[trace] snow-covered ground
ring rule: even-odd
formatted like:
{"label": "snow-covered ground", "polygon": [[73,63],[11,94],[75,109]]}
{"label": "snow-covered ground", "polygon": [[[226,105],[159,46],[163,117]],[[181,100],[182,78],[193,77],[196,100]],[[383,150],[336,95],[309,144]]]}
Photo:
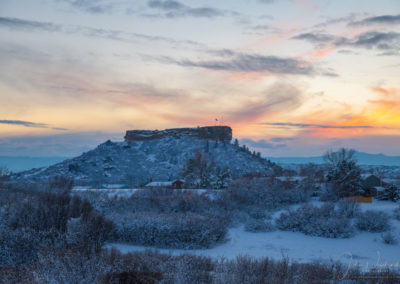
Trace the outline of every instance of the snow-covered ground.
{"label": "snow-covered ground", "polygon": [[[119,188],[123,185],[106,185],[105,188],[94,188],[87,186],[76,186],[72,189],[72,193],[89,192],[94,192],[98,193],[102,195],[106,195],[109,197],[115,197],[128,198],[133,195],[136,191],[141,190],[140,188]],[[203,194],[211,199],[215,199],[222,191],[217,189],[178,189],[175,191],[183,191],[196,193],[202,195]],[[141,188],[144,190],[147,188]]]}
{"label": "snow-covered ground", "polygon": [[[177,254],[188,253],[213,257],[215,258],[222,257],[230,259],[234,258],[239,255],[248,255],[254,257],[268,257],[276,259],[280,259],[284,257],[300,262],[312,262],[314,261],[330,263],[340,261],[346,264],[359,265],[361,269],[367,269],[379,265],[382,267],[389,265],[400,268],[400,244],[394,245],[390,245],[384,244],[381,240],[381,233],[376,233],[358,232],[356,236],[348,239],[334,239],[308,236],[298,232],[277,231],[265,233],[255,233],[245,232],[243,227],[229,229],[229,236],[230,240],[211,249],[193,250],[182,250],[156,249],[160,252],[177,255]],[[386,212],[391,216],[393,212],[399,205],[395,203],[383,201],[375,201],[371,204],[361,204],[361,210],[377,210]],[[114,247],[124,252],[141,251],[154,248],[113,243],[107,246]],[[400,222],[392,218],[391,223],[396,235],[400,237]]]}

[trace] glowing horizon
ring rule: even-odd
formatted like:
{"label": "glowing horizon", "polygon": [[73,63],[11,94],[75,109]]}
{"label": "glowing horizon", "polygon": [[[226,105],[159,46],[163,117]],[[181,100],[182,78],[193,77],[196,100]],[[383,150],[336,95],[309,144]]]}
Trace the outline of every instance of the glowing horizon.
{"label": "glowing horizon", "polygon": [[400,70],[400,13],[400,3],[394,0],[376,1],[320,1],[304,0],[198,1],[194,2],[166,0],[116,1],[107,0],[94,1],[7,0],[0,2],[0,112],[0,155],[37,154],[77,153],[98,143],[100,138],[123,136],[126,129],[157,129],[204,126],[219,123],[232,126],[234,137],[250,140],[250,146],[268,156],[295,156],[318,155],[330,148],[349,147],[365,152],[400,155]]}

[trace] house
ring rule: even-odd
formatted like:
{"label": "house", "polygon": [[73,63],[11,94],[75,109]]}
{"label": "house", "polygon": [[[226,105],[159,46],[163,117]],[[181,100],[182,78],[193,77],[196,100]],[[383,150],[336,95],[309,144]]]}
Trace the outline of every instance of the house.
{"label": "house", "polygon": [[183,183],[185,183],[181,180],[176,180],[172,181],[154,181],[147,184],[146,185],[145,187],[150,188],[159,188],[178,189],[182,189]]}
{"label": "house", "polygon": [[382,195],[385,189],[382,185],[383,185],[383,181],[380,178],[373,174],[369,174],[371,175],[362,175],[363,179],[361,185],[363,189],[366,193],[366,196],[376,197]]}
{"label": "house", "polygon": [[385,190],[385,188],[381,186],[374,186],[376,187],[369,188],[368,191],[369,196],[373,197],[377,197],[383,195],[383,194]]}

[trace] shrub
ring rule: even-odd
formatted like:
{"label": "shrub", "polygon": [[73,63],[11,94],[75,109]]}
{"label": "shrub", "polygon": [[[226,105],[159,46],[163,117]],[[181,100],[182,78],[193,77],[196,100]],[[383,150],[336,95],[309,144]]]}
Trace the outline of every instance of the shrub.
{"label": "shrub", "polygon": [[7,228],[0,228],[0,267],[4,265],[10,265],[17,264],[26,263],[32,260],[36,255],[38,249],[39,239],[32,230],[24,229],[11,230]]}
{"label": "shrub", "polygon": [[346,199],[341,199],[337,204],[337,212],[338,216],[342,216],[348,218],[353,218],[357,216],[360,212],[360,207],[358,203],[352,200]]}
{"label": "shrub", "polygon": [[359,230],[373,232],[380,232],[387,231],[390,227],[389,221],[389,217],[386,213],[379,211],[367,210],[359,216],[356,220],[356,225]]}
{"label": "shrub", "polygon": [[394,210],[393,215],[393,216],[395,219],[400,221],[400,206]]}
{"label": "shrub", "polygon": [[49,192],[54,193],[67,193],[71,191],[73,187],[74,183],[73,179],[67,176],[63,175],[59,175],[53,177],[49,179],[48,184]]}
{"label": "shrub", "polygon": [[270,220],[258,219],[250,219],[246,222],[245,227],[245,231],[250,232],[270,232],[275,230],[275,228],[271,221]]}
{"label": "shrub", "polygon": [[342,217],[338,217],[336,212],[332,203],[328,203],[318,207],[311,205],[305,205],[294,211],[290,210],[281,214],[279,218],[276,221],[276,228],[287,231],[298,231],[308,235],[332,238],[347,238],[353,235],[354,231],[349,218]]}
{"label": "shrub", "polygon": [[221,218],[210,215],[188,214],[161,214],[143,213],[141,214],[135,214],[113,215],[111,217],[116,224],[118,233],[118,240],[121,241],[134,244],[154,246],[166,248],[208,248],[225,239],[227,232],[227,222]]}
{"label": "shrub", "polygon": [[398,243],[398,240],[394,234],[390,231],[387,232],[381,235],[381,240],[382,238],[383,243],[391,245],[394,245]]}
{"label": "shrub", "polygon": [[249,216],[254,219],[263,219],[268,217],[266,213],[266,210],[262,208],[253,208],[249,210]]}

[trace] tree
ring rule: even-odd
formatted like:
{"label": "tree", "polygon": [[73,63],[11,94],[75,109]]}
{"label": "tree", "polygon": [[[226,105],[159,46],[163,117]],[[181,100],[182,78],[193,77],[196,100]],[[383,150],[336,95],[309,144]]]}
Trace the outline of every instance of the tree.
{"label": "tree", "polygon": [[324,156],[324,161],[326,162],[328,169],[328,173],[326,177],[328,185],[328,189],[333,195],[333,197],[338,198],[355,195],[361,193],[361,168],[359,167],[355,158],[355,151],[351,149],[342,148],[336,152],[330,151],[326,152]]}
{"label": "tree", "polygon": [[313,184],[316,182],[321,182],[323,179],[323,171],[321,167],[313,163],[307,163],[309,164],[301,165],[300,168],[299,175],[302,176],[306,177],[306,182],[309,184]]}
{"label": "tree", "polygon": [[384,200],[389,200],[394,202],[398,202],[396,201],[400,200],[400,190],[397,186],[393,185],[391,185],[387,188],[386,188],[382,196],[379,197],[379,199]]}
{"label": "tree", "polygon": [[185,180],[186,186],[197,188],[208,188],[212,183],[213,179],[215,179],[215,163],[212,161],[208,161],[207,156],[200,151],[196,151],[194,158],[188,159],[183,169],[182,175]]}
{"label": "tree", "polygon": [[208,153],[209,151],[209,142],[207,139],[205,147],[205,152]]}
{"label": "tree", "polygon": [[221,189],[226,188],[231,180],[231,172],[229,168],[230,167],[225,167],[222,169],[218,167],[216,169],[216,187],[217,189]]}
{"label": "tree", "polygon": [[6,168],[8,167],[0,166],[0,187],[2,187],[3,182],[9,181],[8,180],[10,176],[10,171]]}

